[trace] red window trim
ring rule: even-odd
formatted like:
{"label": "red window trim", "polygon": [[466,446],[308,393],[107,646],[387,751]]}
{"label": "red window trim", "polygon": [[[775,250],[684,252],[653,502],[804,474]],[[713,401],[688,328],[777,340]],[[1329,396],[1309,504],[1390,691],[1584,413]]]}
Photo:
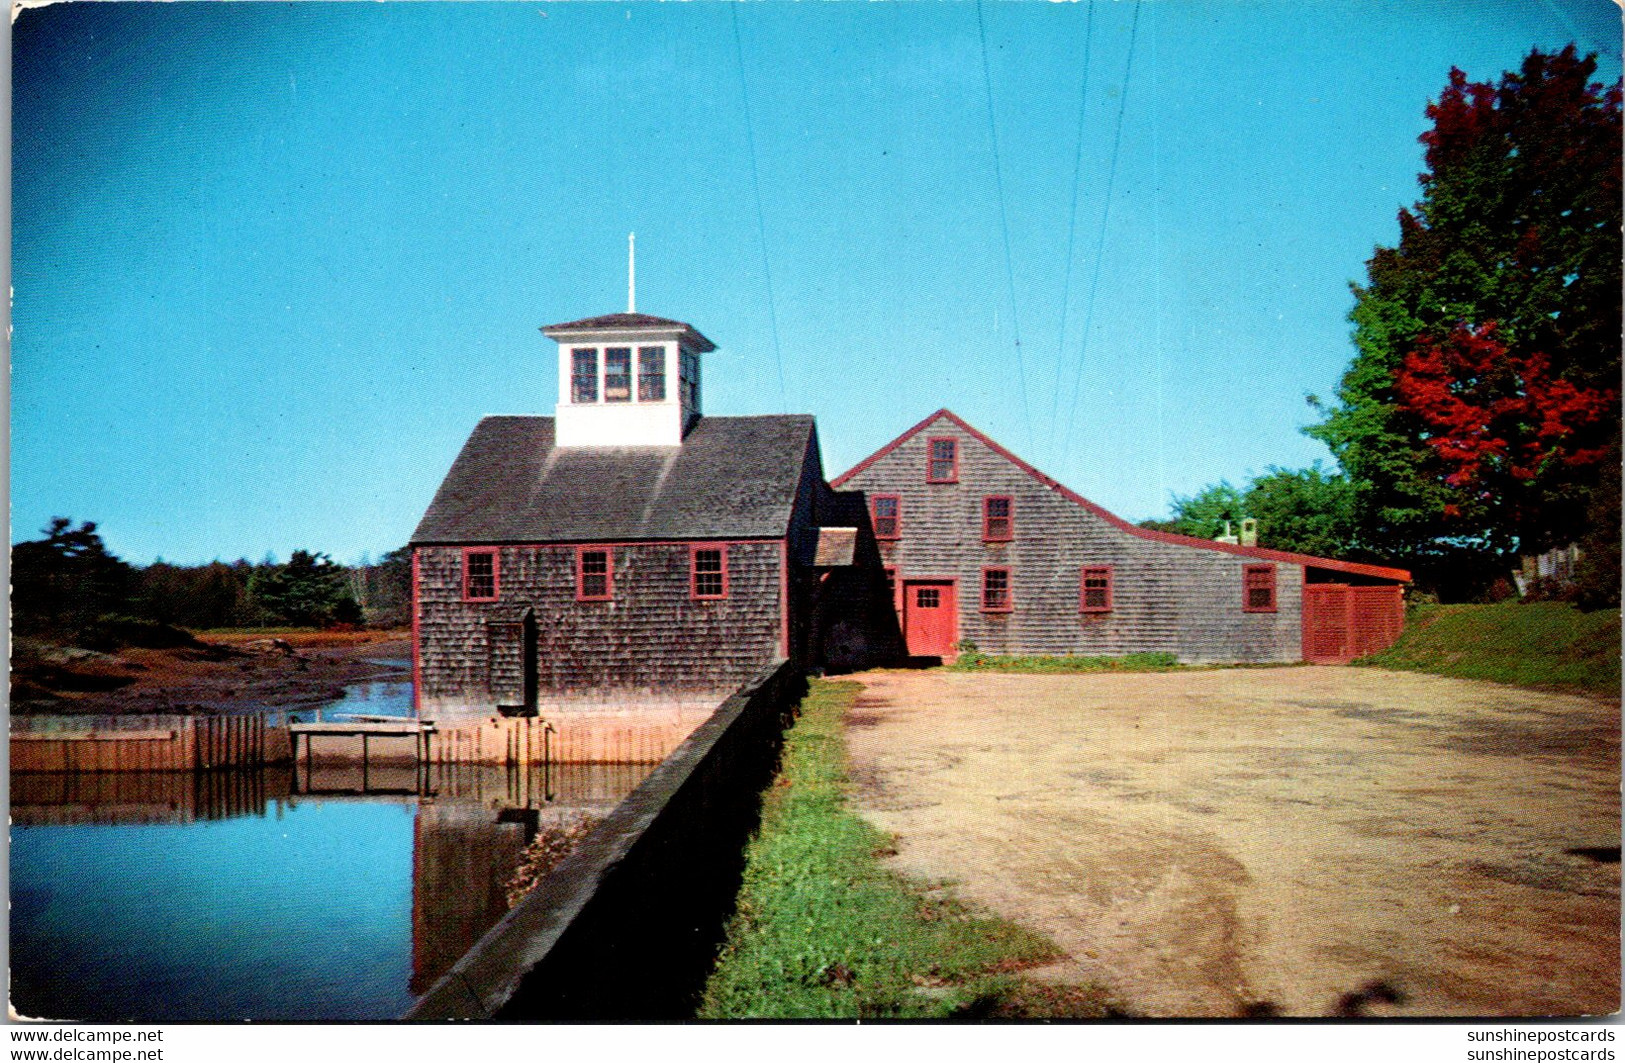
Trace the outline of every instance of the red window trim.
{"label": "red window trim", "polygon": [[[462,600],[466,602],[489,602],[498,600],[500,596],[500,552],[498,548],[490,547],[465,547],[462,551]],[[492,558],[492,580],[493,590],[490,596],[472,597],[469,592],[469,568],[468,559],[471,554],[489,554]]]}
{"label": "red window trim", "polygon": [[[870,507],[871,525],[875,528],[876,540],[881,541],[894,541],[901,538],[902,505],[902,497],[897,494],[875,494],[870,497]],[[878,522],[875,510],[875,504],[882,499],[892,499],[896,504],[893,535],[881,535],[878,529]]]}
{"label": "red window trim", "polygon": [[[990,495],[983,498],[983,519],[982,536],[984,542],[1010,542],[1014,540],[1014,501],[1013,496],[1005,495]],[[1007,513],[1005,519],[1007,526],[1006,534],[999,536],[994,536],[991,531],[990,503],[996,500],[1002,500],[1006,503]]]}
{"label": "red window trim", "polygon": [[890,588],[893,608],[900,614],[902,610],[902,585],[898,566],[883,566],[883,571],[887,577]]}
{"label": "red window trim", "polygon": [[[1081,613],[1097,614],[1111,612],[1113,608],[1114,580],[1113,566],[1109,565],[1102,566],[1083,566],[1080,576],[1079,607]],[[1105,582],[1106,600],[1104,606],[1091,606],[1087,604],[1087,582],[1091,575],[1104,576]]]}
{"label": "red window trim", "polygon": [[[1273,613],[1278,611],[1278,595],[1276,569],[1274,565],[1244,565],[1243,570],[1243,612],[1254,613]],[[1255,586],[1267,586],[1270,593],[1270,600],[1268,606],[1255,606],[1251,604],[1251,592]],[[1255,576],[1264,576],[1262,580],[1255,580]]]}
{"label": "red window trim", "polygon": [[[957,437],[927,437],[926,455],[927,459],[926,483],[958,483],[958,464],[959,454]],[[947,442],[953,444],[953,465],[949,477],[945,479],[931,477],[934,447],[937,442]]]}
{"label": "red window trim", "polygon": [[[577,601],[605,601],[613,599],[614,585],[614,551],[612,547],[588,544],[575,547],[575,597]],[[606,555],[605,593],[601,595],[587,595],[583,593],[583,563],[584,555],[589,552],[602,552]]]}
{"label": "red window trim", "polygon": [[[979,597],[982,613],[1007,613],[1013,611],[1013,580],[1011,576],[1011,569],[1007,566],[987,566],[982,569],[982,577]],[[1001,606],[989,606],[987,602],[987,579],[990,572],[1003,572],[1005,576],[1005,604]]]}
{"label": "red window trim", "polygon": [[[721,543],[696,543],[690,545],[690,595],[692,600],[703,601],[723,600],[729,598],[729,569],[727,544]],[[721,563],[722,589],[721,594],[701,594],[698,589],[697,554],[702,551],[719,551]]]}

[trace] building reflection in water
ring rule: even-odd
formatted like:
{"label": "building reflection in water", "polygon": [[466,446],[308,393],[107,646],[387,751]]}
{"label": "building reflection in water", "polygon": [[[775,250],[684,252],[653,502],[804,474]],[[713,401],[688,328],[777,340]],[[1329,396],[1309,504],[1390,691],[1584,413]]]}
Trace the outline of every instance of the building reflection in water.
{"label": "building reflection in water", "polygon": [[[411,966],[409,994],[424,992],[507,911],[505,886],[518,866],[525,846],[542,828],[571,826],[585,816],[603,818],[651,772],[654,765],[546,765],[524,769],[462,764],[436,764],[423,773],[408,763],[370,765],[364,780],[360,766],[319,767],[294,793],[292,772],[286,767],[244,771],[85,774],[65,773],[14,774],[10,779],[12,824],[23,827],[110,827],[136,824],[185,826],[241,817],[280,818],[300,806],[355,802],[415,805],[411,867]],[[346,956],[266,955],[257,962],[297,964],[346,963]],[[311,882],[303,887],[319,893],[325,883]]]}
{"label": "building reflection in water", "polygon": [[653,765],[552,765],[524,770],[435,764],[431,773],[434,796],[421,798],[416,816],[413,873],[413,995],[427,991],[507,910],[505,885],[519,865],[524,848],[541,828],[570,827],[584,816],[603,818],[652,770]]}

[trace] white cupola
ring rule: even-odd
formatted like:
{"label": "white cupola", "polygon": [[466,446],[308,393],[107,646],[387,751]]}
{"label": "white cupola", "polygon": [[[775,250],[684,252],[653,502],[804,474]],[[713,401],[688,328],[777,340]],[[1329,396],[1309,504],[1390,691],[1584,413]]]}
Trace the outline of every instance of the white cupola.
{"label": "white cupola", "polygon": [[632,275],[629,270],[628,311],[542,327],[543,334],[558,343],[558,401],[555,418],[555,447],[679,446],[689,428],[701,416],[700,355],[716,350],[714,344],[685,322],[636,313]]}

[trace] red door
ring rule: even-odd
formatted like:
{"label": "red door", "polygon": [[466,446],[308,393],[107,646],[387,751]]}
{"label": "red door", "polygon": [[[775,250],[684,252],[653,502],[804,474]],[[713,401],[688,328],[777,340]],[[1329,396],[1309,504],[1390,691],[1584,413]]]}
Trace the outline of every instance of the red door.
{"label": "red door", "polygon": [[1324,664],[1342,664],[1352,659],[1349,644],[1348,601],[1350,587],[1340,584],[1306,584],[1303,589],[1303,657],[1306,662]]}
{"label": "red door", "polygon": [[904,581],[904,631],[909,656],[952,657],[957,639],[957,612],[955,586],[951,581]]}
{"label": "red door", "polygon": [[1393,644],[1402,632],[1404,617],[1403,591],[1399,585],[1351,586],[1340,584],[1305,584],[1303,603],[1303,656],[1307,662],[1340,664],[1382,650]]}

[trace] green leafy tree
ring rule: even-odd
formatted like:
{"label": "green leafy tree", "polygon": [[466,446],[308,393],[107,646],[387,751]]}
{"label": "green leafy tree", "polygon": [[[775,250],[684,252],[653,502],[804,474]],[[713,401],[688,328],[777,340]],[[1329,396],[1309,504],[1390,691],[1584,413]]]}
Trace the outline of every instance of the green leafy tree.
{"label": "green leafy tree", "polygon": [[[1457,69],[1437,102],[1430,105],[1421,201],[1399,214],[1399,246],[1377,248],[1351,314],[1357,354],[1322,422],[1306,430],[1329,446],[1351,480],[1362,540],[1377,554],[1422,567],[1462,567],[1465,553],[1482,572],[1501,567],[1508,553],[1537,551],[1576,537],[1598,478],[1618,475],[1601,461],[1619,431],[1621,283],[1621,92],[1590,82],[1597,65],[1570,46],[1555,54],[1535,51],[1497,83],[1472,83]],[[1509,385],[1474,374],[1484,363],[1468,345],[1491,339],[1523,373]],[[1498,505],[1496,493],[1517,487],[1518,505]],[[1559,423],[1548,416],[1554,403],[1567,408]]]}
{"label": "green leafy tree", "polygon": [[301,626],[348,622],[359,620],[359,609],[348,588],[345,568],[333,562],[326,554],[295,550],[286,564],[263,565],[256,568],[247,585],[248,593],[257,604],[288,623]]}
{"label": "green leafy tree", "polygon": [[11,555],[12,606],[14,626],[19,634],[46,634],[71,637],[84,634],[101,616],[124,611],[132,580],[132,567],[107,550],[93,522],[85,522],[75,529],[71,518],[57,517],[43,531],[44,539],[13,544]]}
{"label": "green leafy tree", "polygon": [[1353,487],[1342,474],[1325,472],[1317,461],[1310,469],[1288,470],[1271,467],[1265,475],[1255,478],[1243,498],[1244,515],[1258,520],[1258,545],[1281,550],[1333,558],[1347,558],[1361,552],[1357,542]]}
{"label": "green leafy tree", "polygon": [[1142,521],[1139,526],[1212,540],[1223,533],[1227,521],[1232,533],[1239,533],[1241,520],[1252,517],[1258,521],[1258,546],[1339,559],[1360,553],[1356,532],[1352,487],[1343,475],[1326,472],[1317,461],[1310,469],[1288,470],[1271,466],[1265,475],[1254,478],[1244,491],[1222,481],[1188,497],[1173,498],[1171,519]]}
{"label": "green leafy tree", "polygon": [[136,579],[138,590],[136,596],[139,614],[154,621],[195,629],[248,626],[265,623],[272,618],[251,600],[247,586],[254,567],[244,559],[230,564],[218,561],[196,566],[176,566],[160,560],[138,572]]}
{"label": "green leafy tree", "polygon": [[1601,477],[1597,490],[1592,492],[1586,522],[1586,531],[1579,543],[1581,554],[1576,570],[1576,602],[1583,608],[1590,609],[1619,606],[1621,601],[1622,571],[1621,566],[1621,482],[1617,472],[1621,467],[1621,451],[1617,443],[1614,450],[1605,460],[1604,466],[1615,474]]}
{"label": "green leafy tree", "polygon": [[410,623],[412,547],[404,546],[386,554],[375,564],[362,566],[353,573],[352,584],[367,623],[382,626],[397,626]]}
{"label": "green leafy tree", "polygon": [[1175,496],[1171,502],[1172,518],[1167,521],[1145,521],[1139,526],[1211,540],[1224,533],[1226,520],[1230,522],[1232,532],[1236,531],[1240,520],[1246,516],[1243,494],[1225,480],[1188,497]]}

